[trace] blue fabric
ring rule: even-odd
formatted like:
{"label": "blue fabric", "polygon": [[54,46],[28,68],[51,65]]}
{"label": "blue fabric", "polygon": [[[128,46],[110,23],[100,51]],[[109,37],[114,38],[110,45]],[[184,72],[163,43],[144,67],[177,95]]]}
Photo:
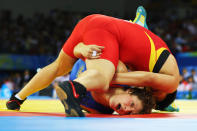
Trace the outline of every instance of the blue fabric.
{"label": "blue fabric", "polygon": [[[90,92],[87,92],[87,94],[85,98],[83,98],[80,104],[88,108],[90,108],[97,111],[101,113],[108,114],[114,113],[113,112],[113,110],[100,104],[101,103],[97,103],[93,98]],[[86,69],[86,65],[84,61],[80,59],[74,64],[74,65],[72,70],[70,74],[70,78],[68,79],[72,80],[76,79],[80,73],[84,72]]]}
{"label": "blue fabric", "polygon": [[26,117],[18,116],[1,116],[0,119],[0,131],[133,131],[152,131],[156,130],[163,131],[187,131],[187,130],[191,131],[195,131],[197,128],[197,119],[192,119],[187,117],[183,119],[183,117],[181,118],[177,117],[177,118],[173,116],[169,117],[169,114],[166,114],[167,117],[155,118],[153,114],[152,116],[153,118],[148,117],[142,115],[137,118],[132,118],[132,115],[127,118],[118,118],[118,116],[115,118],[103,118],[73,117],[69,117],[45,116],[36,116],[30,117],[24,116]]}
{"label": "blue fabric", "polygon": [[74,65],[70,74],[70,78],[68,79],[72,80],[76,79],[80,73],[84,72],[86,69],[86,65],[84,61],[80,59],[74,64]]}

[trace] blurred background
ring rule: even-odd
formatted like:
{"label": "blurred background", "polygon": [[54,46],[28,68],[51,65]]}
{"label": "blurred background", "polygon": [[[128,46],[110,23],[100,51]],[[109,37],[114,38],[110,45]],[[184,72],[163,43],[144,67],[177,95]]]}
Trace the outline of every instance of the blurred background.
{"label": "blurred background", "polygon": [[[162,38],[168,45],[177,60],[179,66],[182,79],[178,88],[177,99],[197,99],[197,17],[197,0],[1,0],[0,3],[0,98],[9,98],[12,92],[18,92],[29,80],[36,73],[37,69],[49,64],[56,58],[64,43],[67,39],[72,31],[72,30],[79,20],[90,14],[99,13],[124,19],[131,20],[135,18],[137,7],[141,5],[144,6],[147,12],[147,23],[150,30]],[[35,96],[43,96],[56,97],[52,87],[55,82],[67,80],[69,76],[63,76],[58,78],[47,88],[37,93],[33,94]]]}

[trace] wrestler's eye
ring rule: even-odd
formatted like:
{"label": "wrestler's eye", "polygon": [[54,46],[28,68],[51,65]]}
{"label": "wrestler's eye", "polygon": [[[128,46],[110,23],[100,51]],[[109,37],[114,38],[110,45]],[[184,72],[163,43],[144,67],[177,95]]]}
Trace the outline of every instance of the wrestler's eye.
{"label": "wrestler's eye", "polygon": [[135,105],[132,101],[131,106],[131,107],[135,107],[133,106]]}
{"label": "wrestler's eye", "polygon": [[121,104],[117,104],[119,105],[115,108],[118,110],[121,108]]}

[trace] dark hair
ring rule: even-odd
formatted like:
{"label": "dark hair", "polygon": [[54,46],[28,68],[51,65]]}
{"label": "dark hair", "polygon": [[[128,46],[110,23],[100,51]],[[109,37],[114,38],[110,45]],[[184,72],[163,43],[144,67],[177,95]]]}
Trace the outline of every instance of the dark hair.
{"label": "dark hair", "polygon": [[149,114],[151,113],[153,108],[155,108],[156,104],[155,98],[153,96],[152,91],[149,87],[145,87],[141,89],[142,88],[135,87],[133,88],[128,89],[130,90],[130,94],[135,95],[142,101],[143,109],[138,113],[141,114]]}

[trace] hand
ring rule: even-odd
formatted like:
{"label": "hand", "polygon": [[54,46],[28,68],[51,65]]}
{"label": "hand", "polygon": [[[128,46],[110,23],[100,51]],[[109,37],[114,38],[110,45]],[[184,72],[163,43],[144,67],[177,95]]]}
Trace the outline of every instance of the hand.
{"label": "hand", "polygon": [[99,58],[102,53],[102,49],[104,49],[104,47],[103,46],[91,45],[85,45],[81,50],[81,52],[82,56],[88,59],[95,59]]}
{"label": "hand", "polygon": [[86,45],[81,42],[82,43],[80,43],[75,47],[74,52],[75,56],[79,58],[95,59],[99,58],[102,53],[102,49],[104,49],[104,48],[103,46],[91,45]]}

